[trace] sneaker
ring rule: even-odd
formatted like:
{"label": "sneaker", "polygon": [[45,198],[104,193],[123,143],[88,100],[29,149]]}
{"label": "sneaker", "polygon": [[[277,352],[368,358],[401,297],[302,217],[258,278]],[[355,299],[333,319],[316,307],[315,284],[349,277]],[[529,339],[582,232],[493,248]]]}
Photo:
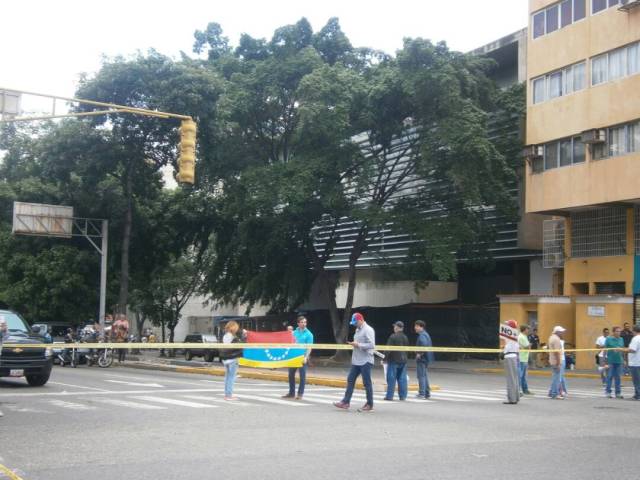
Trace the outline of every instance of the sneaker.
{"label": "sneaker", "polygon": [[557,395],[559,396],[551,396],[550,398],[553,400],[565,400],[565,397],[563,396]]}
{"label": "sneaker", "polygon": [[416,394],[415,397],[417,399],[423,399],[427,398],[426,395],[424,395]]}
{"label": "sneaker", "polygon": [[339,402],[334,402],[333,405],[337,408],[346,410],[349,409],[350,405],[347,403],[341,401]]}
{"label": "sneaker", "polygon": [[285,394],[287,395],[282,395],[282,397],[280,398],[287,399],[292,399],[296,397],[292,394]]}
{"label": "sneaker", "polygon": [[231,401],[237,401],[238,399],[238,397],[232,396],[226,396],[225,395],[224,400]]}
{"label": "sneaker", "polygon": [[624,399],[624,396],[622,394],[618,394],[614,397],[616,397],[616,399]]}
{"label": "sneaker", "polygon": [[358,411],[359,412],[370,412],[373,410],[373,406],[368,404],[366,404],[362,406],[364,407],[359,408]]}
{"label": "sneaker", "polygon": [[513,405],[517,404],[518,402],[503,401],[502,403],[504,404]]}
{"label": "sneaker", "polygon": [[534,394],[530,391],[526,390],[528,391],[525,391],[521,394],[524,395],[534,396]]}
{"label": "sneaker", "polygon": [[400,401],[406,401],[406,397],[404,398],[399,398]]}
{"label": "sneaker", "polygon": [[606,398],[612,399],[613,398],[612,394],[606,394]]}
{"label": "sneaker", "polygon": [[295,397],[295,400],[302,400],[303,398],[303,396],[301,395],[299,395]]}
{"label": "sneaker", "polygon": [[383,400],[388,401],[393,401],[393,398],[390,398],[384,397]]}

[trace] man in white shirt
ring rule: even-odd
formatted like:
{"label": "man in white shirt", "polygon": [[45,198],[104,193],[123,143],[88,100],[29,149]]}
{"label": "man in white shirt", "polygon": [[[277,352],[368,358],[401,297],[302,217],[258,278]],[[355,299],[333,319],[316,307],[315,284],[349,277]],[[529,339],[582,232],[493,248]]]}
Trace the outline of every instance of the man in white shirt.
{"label": "man in white shirt", "polygon": [[[596,361],[601,377],[602,384],[605,385],[606,383],[606,371],[605,364],[606,366],[605,357],[606,353],[604,350],[600,350],[596,356]],[[597,338],[595,344],[597,348],[604,348],[605,343],[606,339],[609,335],[609,328],[603,328],[602,335]]]}
{"label": "man in white shirt", "polygon": [[628,364],[631,374],[635,391],[633,398],[633,400],[640,401],[640,325],[635,325],[632,329],[634,335],[627,350],[628,352]]}

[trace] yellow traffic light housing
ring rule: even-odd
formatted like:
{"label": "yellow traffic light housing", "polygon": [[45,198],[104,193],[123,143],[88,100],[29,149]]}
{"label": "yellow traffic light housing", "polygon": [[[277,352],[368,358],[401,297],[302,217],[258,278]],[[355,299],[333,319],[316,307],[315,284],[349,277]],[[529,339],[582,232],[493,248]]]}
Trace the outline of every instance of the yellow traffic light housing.
{"label": "yellow traffic light housing", "polygon": [[178,182],[193,184],[194,179],[196,139],[197,123],[190,119],[182,120],[179,130],[180,135],[179,154],[179,158],[178,162],[179,170],[177,177]]}

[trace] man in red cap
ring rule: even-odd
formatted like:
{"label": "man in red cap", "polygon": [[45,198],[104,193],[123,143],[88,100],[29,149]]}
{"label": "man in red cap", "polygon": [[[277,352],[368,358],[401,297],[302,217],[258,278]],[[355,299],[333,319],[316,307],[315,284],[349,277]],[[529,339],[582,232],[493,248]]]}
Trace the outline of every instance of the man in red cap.
{"label": "man in red cap", "polygon": [[[519,371],[519,346],[517,339],[513,339],[505,337],[505,343],[503,349],[504,365],[507,384],[507,401],[502,402],[506,404],[517,404],[520,398]],[[516,320],[508,320],[504,323],[515,331],[518,327]]]}

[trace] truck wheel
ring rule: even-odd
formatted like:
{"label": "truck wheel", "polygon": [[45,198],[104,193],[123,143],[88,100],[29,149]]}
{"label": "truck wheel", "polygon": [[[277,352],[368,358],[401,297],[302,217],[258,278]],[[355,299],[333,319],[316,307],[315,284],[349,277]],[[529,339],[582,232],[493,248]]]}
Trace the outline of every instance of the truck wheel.
{"label": "truck wheel", "polygon": [[205,360],[210,363],[212,363],[214,360],[214,353],[215,352],[211,351],[210,352],[206,354]]}
{"label": "truck wheel", "polygon": [[185,353],[185,358],[188,362],[189,361],[193,358],[191,351],[187,350]]}
{"label": "truck wheel", "polygon": [[27,381],[30,386],[37,387],[45,385],[48,381],[50,376],[49,374],[45,374],[41,375],[27,375],[26,378]]}

